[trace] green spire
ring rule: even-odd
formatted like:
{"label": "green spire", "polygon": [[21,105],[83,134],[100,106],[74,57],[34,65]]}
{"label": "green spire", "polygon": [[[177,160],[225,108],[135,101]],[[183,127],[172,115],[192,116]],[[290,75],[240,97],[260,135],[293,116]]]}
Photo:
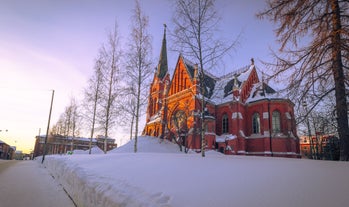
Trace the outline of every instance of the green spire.
{"label": "green spire", "polygon": [[166,38],[166,24],[164,24],[164,34],[162,44],[160,55],[159,61],[157,69],[157,76],[161,79],[163,79],[166,74],[167,74],[168,70],[167,55]]}

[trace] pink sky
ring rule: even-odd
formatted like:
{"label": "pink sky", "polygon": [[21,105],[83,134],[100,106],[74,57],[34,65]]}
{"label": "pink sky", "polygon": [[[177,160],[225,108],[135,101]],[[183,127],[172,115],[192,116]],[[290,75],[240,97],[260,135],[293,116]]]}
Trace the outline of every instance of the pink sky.
{"label": "pink sky", "polygon": [[[122,44],[126,43],[129,30],[131,11],[134,6],[134,2],[129,0],[62,0],[58,1],[40,0],[3,0],[0,9],[0,46],[0,95],[0,130],[9,130],[0,132],[0,139],[11,145],[16,145],[18,150],[28,151],[34,148],[34,138],[38,133],[40,127],[43,135],[46,131],[47,123],[52,88],[56,91],[52,115],[52,125],[56,122],[72,96],[80,97],[82,89],[86,86],[86,82],[92,73],[93,63],[95,57],[101,44],[106,41],[106,31],[113,26],[115,18],[117,20]],[[275,40],[270,22],[256,19],[255,13],[263,9],[264,2],[259,0],[235,1],[217,0],[217,8],[222,18],[222,27],[218,35],[227,38],[236,38],[241,33],[240,43],[235,52],[225,59],[225,65],[220,68],[221,71],[230,72],[250,63],[250,58],[254,57],[258,68],[263,68],[259,60],[270,60],[269,53],[269,47],[275,47]],[[140,1],[144,11],[149,16],[150,22],[149,32],[153,37],[153,46],[154,68],[159,55],[163,29],[163,23],[167,24],[169,30],[172,30],[171,15],[171,1],[159,0]],[[178,54],[170,51],[172,42],[168,36],[168,49],[169,69],[173,70]],[[121,136],[115,134],[118,143],[122,142]]]}

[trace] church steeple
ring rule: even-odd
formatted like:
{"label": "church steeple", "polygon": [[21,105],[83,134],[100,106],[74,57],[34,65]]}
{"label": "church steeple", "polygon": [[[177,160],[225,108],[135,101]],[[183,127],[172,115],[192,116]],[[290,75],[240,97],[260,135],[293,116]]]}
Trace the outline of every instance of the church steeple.
{"label": "church steeple", "polygon": [[163,79],[164,78],[168,71],[167,53],[166,40],[166,24],[164,24],[164,35],[163,37],[161,50],[160,55],[159,62],[157,68],[157,76],[161,79]]}

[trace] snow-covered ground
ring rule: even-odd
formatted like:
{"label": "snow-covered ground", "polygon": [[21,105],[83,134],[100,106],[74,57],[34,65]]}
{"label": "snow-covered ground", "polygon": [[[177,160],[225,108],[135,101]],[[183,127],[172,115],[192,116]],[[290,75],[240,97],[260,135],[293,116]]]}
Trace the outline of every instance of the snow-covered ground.
{"label": "snow-covered ground", "polygon": [[47,156],[44,163],[47,168],[69,193],[78,206],[90,207],[101,206],[105,207],[112,206],[127,206],[131,207],[144,206],[154,207],[159,206],[193,207],[198,206],[202,207],[221,206],[277,207],[298,206],[348,206],[349,200],[348,194],[349,190],[349,162],[320,161],[282,158],[275,158],[244,156],[227,156],[213,151],[207,152],[204,158],[194,152],[187,154],[180,152],[177,145],[151,137],[140,137],[138,141],[138,152],[133,154],[133,141],[106,154],[82,154]]}

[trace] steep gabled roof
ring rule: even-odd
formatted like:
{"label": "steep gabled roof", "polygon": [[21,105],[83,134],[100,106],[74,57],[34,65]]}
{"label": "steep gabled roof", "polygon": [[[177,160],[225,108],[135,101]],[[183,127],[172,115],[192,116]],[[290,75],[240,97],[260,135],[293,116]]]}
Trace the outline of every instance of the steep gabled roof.
{"label": "steep gabled roof", "polygon": [[[247,102],[255,99],[261,95],[258,91],[258,87],[263,89],[263,94],[271,96],[272,94],[276,94],[275,90],[265,83],[263,83],[263,87],[261,87],[262,83],[259,81],[255,66],[252,60],[252,64],[244,67],[240,69],[226,75],[220,77],[216,77],[206,71],[204,74],[204,95],[212,104],[218,105],[233,101],[233,91],[238,89],[240,93],[243,89],[249,91],[248,96],[243,101]],[[180,55],[179,58],[183,60],[186,69],[191,79],[193,80],[195,72],[195,66],[192,62]],[[199,73],[198,78],[201,79],[200,70],[197,72]]]}
{"label": "steep gabled roof", "polygon": [[[204,86],[204,95],[206,98],[210,98],[213,94],[213,91],[215,87],[216,81],[216,77],[214,77],[211,73],[210,75],[207,71],[205,72],[204,73],[204,82],[203,80]],[[188,72],[193,80],[194,77],[195,65],[190,61],[182,56],[181,56],[184,62]],[[198,74],[199,72],[198,76],[199,80],[201,78],[200,71],[199,69]]]}
{"label": "steep gabled roof", "polygon": [[192,80],[194,77],[195,66],[194,65],[196,64],[194,64],[182,56],[182,55],[181,53],[179,58],[182,58],[183,61],[187,70],[187,71],[190,76]]}

